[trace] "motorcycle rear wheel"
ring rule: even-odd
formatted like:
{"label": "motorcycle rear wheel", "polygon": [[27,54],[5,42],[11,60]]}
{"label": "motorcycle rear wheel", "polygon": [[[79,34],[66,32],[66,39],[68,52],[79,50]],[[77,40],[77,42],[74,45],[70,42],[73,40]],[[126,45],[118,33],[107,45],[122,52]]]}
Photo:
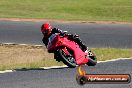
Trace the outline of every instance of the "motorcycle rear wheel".
{"label": "motorcycle rear wheel", "polygon": [[63,50],[64,49],[59,49],[57,50],[59,55],[59,56],[64,64],[71,68],[75,68],[76,66],[76,62],[74,57],[73,56],[72,52],[71,52],[67,49],[69,54],[67,56],[65,53]]}
{"label": "motorcycle rear wheel", "polygon": [[95,66],[97,63],[97,58],[96,57],[90,49],[88,49],[88,52],[89,60],[87,64],[89,66]]}

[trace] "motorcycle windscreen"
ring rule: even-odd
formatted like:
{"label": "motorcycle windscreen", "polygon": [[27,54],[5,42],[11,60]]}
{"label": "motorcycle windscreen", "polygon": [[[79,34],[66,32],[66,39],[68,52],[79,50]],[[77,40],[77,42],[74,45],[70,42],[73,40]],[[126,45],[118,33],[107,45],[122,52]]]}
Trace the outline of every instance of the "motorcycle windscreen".
{"label": "motorcycle windscreen", "polygon": [[58,35],[58,33],[54,33],[56,34],[52,34],[49,38],[48,45],[47,46],[48,50],[50,50],[56,46],[57,39]]}

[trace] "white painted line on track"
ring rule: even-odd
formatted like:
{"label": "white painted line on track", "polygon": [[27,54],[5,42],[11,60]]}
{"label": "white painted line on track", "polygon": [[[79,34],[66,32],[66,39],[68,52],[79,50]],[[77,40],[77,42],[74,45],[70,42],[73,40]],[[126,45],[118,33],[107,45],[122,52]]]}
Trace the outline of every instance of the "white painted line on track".
{"label": "white painted line on track", "polygon": [[36,46],[40,46],[40,47],[44,45],[33,45]]}
{"label": "white painted line on track", "polygon": [[[0,43],[0,44],[7,45],[24,45],[22,46],[28,45],[32,45],[30,44],[22,44],[10,43]],[[44,45],[33,45],[31,46],[36,46],[40,47]]]}
{"label": "white painted line on track", "polygon": [[[121,58],[109,60],[103,61],[98,61],[98,63],[102,63],[114,61],[123,60],[127,60],[132,59],[132,57],[130,58]],[[58,68],[65,68],[69,66],[64,65],[62,66],[57,66],[45,67],[39,67],[45,70]],[[10,70],[6,70],[4,71],[0,71],[0,73],[5,73],[14,72],[16,71]]]}
{"label": "white painted line on track", "polygon": [[69,66],[64,65],[62,66],[57,66],[45,67],[39,67],[41,68],[46,69],[50,69],[61,68],[65,68]]}
{"label": "white painted line on track", "polygon": [[26,44],[17,44],[20,45],[28,45]]}
{"label": "white painted line on track", "polygon": [[103,63],[108,62],[121,60],[125,60],[132,59],[132,57],[128,58],[120,58],[109,60],[103,61],[99,61],[96,63]]}
{"label": "white painted line on track", "polygon": [[7,70],[3,71],[0,71],[0,73],[4,73],[13,72],[13,70]]}

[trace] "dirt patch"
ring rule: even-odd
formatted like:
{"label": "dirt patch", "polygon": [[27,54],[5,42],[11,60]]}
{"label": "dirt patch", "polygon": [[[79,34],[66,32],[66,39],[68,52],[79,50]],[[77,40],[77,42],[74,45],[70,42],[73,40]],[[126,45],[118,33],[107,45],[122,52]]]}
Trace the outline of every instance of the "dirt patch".
{"label": "dirt patch", "polygon": [[47,50],[44,46],[40,46],[26,45],[19,45],[15,44],[17,45],[13,44],[12,45],[4,44],[0,44],[0,66],[14,66],[20,64],[27,64],[40,62],[45,60],[46,59],[53,59],[53,54],[49,54],[47,51]]}
{"label": "dirt patch", "polygon": [[90,23],[103,24],[132,24],[132,22],[123,22],[109,21],[74,21],[70,20],[72,21],[62,20],[57,20],[43,19],[35,19],[27,18],[28,19],[21,18],[0,18],[0,20],[13,21],[24,21],[37,22],[42,22],[40,21],[45,22],[52,22],[65,23]]}

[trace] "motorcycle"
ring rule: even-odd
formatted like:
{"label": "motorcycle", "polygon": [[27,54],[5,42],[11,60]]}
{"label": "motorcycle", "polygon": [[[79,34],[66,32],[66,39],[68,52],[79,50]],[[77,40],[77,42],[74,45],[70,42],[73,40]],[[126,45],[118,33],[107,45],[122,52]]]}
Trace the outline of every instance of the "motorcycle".
{"label": "motorcycle", "polygon": [[69,40],[68,37],[69,36],[63,35],[63,36],[59,33],[54,33],[56,34],[52,34],[49,38],[49,41],[47,47],[49,53],[54,53],[54,59],[55,57],[56,61],[60,62],[61,61],[66,65],[69,67],[73,68],[77,66],[78,65],[82,65],[87,64],[89,66],[95,66],[97,62],[96,57],[93,52],[89,49],[87,50],[88,52],[86,53],[82,51],[78,44],[73,41]]}

